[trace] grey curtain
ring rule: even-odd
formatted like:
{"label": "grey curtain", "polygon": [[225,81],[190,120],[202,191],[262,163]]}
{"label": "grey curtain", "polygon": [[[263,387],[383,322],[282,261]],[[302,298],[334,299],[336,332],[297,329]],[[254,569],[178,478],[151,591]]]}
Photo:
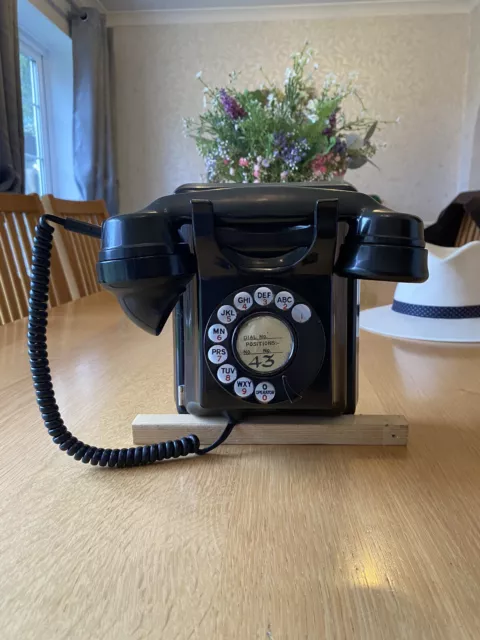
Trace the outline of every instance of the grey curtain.
{"label": "grey curtain", "polygon": [[109,45],[105,17],[95,9],[82,7],[81,15],[72,16],[71,22],[74,74],[74,110],[73,125],[75,178],[83,200],[105,199],[110,216],[118,213],[117,185],[115,171],[115,165],[113,131],[113,108],[110,84]]}
{"label": "grey curtain", "polygon": [[22,193],[24,189],[24,148],[23,125],[21,94],[17,9],[17,0],[0,0],[0,192],[7,192]]}

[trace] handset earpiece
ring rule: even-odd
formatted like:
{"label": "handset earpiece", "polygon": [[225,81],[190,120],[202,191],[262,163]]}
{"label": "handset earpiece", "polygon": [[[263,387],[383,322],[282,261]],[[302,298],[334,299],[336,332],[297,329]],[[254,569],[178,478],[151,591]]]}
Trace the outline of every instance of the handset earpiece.
{"label": "handset earpiece", "polygon": [[179,298],[196,271],[196,260],[187,243],[183,242],[172,226],[172,219],[160,213],[152,212],[142,212],[113,217],[106,220],[102,230],[102,244],[97,265],[98,280],[103,287],[114,294],[125,312],[133,322],[148,332],[157,335],[161,332],[165,323]]}
{"label": "handset earpiece", "polygon": [[358,216],[352,216],[348,221],[349,229],[335,265],[335,273],[342,276],[371,280],[406,282],[424,282],[428,277],[427,254],[425,247],[423,222],[415,216],[396,213],[387,209],[364,211]]}

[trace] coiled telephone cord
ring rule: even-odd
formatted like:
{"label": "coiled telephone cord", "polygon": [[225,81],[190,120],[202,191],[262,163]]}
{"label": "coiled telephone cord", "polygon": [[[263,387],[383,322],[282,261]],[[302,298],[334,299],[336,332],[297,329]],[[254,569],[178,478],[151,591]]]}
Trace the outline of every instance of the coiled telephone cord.
{"label": "coiled telephone cord", "polygon": [[62,226],[71,231],[95,237],[100,237],[100,227],[75,220],[44,214],[37,225],[32,254],[31,281],[29,304],[28,329],[28,348],[30,365],[37,402],[46,428],[53,441],[63,451],[76,460],[87,464],[112,467],[135,467],[191,454],[203,455],[213,450],[228,438],[236,423],[227,414],[228,424],[218,439],[211,445],[202,449],[198,438],[194,433],[179,439],[151,445],[118,449],[100,448],[85,443],[73,435],[65,426],[57,405],[51,378],[47,349],[48,295],[50,275],[50,265],[54,228],[48,224],[49,221]]}

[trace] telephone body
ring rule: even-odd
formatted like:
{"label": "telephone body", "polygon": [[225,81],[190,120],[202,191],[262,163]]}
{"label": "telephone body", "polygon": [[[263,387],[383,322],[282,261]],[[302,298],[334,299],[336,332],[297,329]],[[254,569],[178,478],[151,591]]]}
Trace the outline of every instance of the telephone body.
{"label": "telephone body", "polygon": [[253,414],[280,412],[292,414],[338,415],[355,413],[358,391],[359,279],[422,282],[429,276],[422,221],[414,216],[394,212],[345,183],[307,184],[190,184],[179,187],[173,195],[161,197],[141,212],[110,217],[103,225],[97,272],[100,284],[115,295],[129,318],[146,331],[158,335],[173,311],[175,362],[175,390],[178,412],[211,417],[228,412],[236,421]]}

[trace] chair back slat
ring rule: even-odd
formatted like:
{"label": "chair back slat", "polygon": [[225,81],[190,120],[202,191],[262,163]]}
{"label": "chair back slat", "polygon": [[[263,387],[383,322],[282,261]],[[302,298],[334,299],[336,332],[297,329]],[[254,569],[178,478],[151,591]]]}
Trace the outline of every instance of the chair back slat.
{"label": "chair back slat", "polygon": [[[38,195],[0,194],[0,324],[5,324],[24,317],[28,314],[28,304],[31,269],[31,259],[35,227],[44,212],[42,204]],[[49,306],[56,306],[72,299],[70,295],[60,262],[57,250],[54,243],[51,260],[51,281],[49,295]]]}
{"label": "chair back slat", "polygon": [[463,216],[458,234],[456,239],[455,246],[459,247],[473,241],[480,240],[480,229],[471,216],[469,212],[465,212]]}
{"label": "chair back slat", "polygon": [[0,252],[2,256],[2,272],[3,288],[5,292],[5,298],[8,304],[11,314],[11,320],[23,317],[28,314],[28,296],[29,288],[28,263],[24,259],[16,234],[12,233],[13,223],[13,216],[10,214],[1,213],[0,240]]}
{"label": "chair back slat", "polygon": [[[70,293],[74,299],[102,291],[97,281],[96,270],[95,266],[98,258],[100,243],[98,239],[71,233],[60,227],[59,240],[59,252],[67,279]],[[73,201],[56,198],[50,195],[43,197],[45,211],[63,217],[70,217],[94,224],[101,225],[108,216],[106,206],[103,200],[84,201]]]}

